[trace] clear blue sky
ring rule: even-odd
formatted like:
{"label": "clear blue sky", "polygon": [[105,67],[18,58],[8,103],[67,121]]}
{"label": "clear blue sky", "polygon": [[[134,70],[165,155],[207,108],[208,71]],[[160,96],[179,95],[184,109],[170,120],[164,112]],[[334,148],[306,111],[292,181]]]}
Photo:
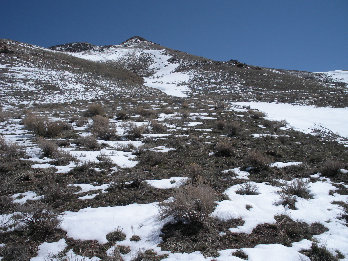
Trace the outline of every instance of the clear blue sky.
{"label": "clear blue sky", "polygon": [[237,59],[250,64],[268,67],[314,71],[324,71],[336,69],[348,69],[348,0],[191,0],[91,0],[0,0],[0,38],[7,38],[46,47],[63,43],[80,41],[101,45],[118,44],[132,36],[139,35],[147,39],[168,47],[217,60]]}

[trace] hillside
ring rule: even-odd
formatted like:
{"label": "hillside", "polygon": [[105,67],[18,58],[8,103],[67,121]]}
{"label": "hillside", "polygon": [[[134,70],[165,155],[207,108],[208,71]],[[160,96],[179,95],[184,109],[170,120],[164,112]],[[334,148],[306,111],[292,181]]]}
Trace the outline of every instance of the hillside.
{"label": "hillside", "polygon": [[245,64],[235,60],[215,61],[168,48],[137,36],[117,45],[99,46],[87,43],[71,43],[44,48],[10,40],[0,40],[0,156],[0,235],[0,260],[273,260],[348,260],[348,132],[348,85],[345,71],[317,73],[266,68]]}

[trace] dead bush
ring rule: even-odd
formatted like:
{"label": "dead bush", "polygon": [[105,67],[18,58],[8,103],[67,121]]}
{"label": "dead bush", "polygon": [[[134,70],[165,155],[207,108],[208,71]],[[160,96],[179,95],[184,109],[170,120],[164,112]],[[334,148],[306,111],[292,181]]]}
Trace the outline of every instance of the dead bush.
{"label": "dead bush", "polygon": [[216,122],[216,129],[221,131],[225,129],[226,126],[226,122],[221,120],[220,120]]}
{"label": "dead bush", "polygon": [[281,198],[281,200],[275,204],[283,205],[285,207],[287,206],[289,209],[296,210],[296,206],[295,205],[297,201],[295,196],[283,193],[279,193]]}
{"label": "dead bush", "polygon": [[7,159],[7,161],[9,161],[13,159],[22,157],[24,155],[24,151],[21,148],[21,147],[15,144],[10,143],[6,142],[4,138],[0,135],[0,154],[1,158]]}
{"label": "dead bush", "polygon": [[151,261],[155,261],[164,259],[168,257],[168,254],[158,255],[159,254],[152,249],[147,249],[149,250],[141,251],[139,250],[136,255],[131,261],[144,261],[146,260]]}
{"label": "dead bush", "polygon": [[303,253],[309,257],[311,261],[338,261],[339,259],[335,256],[324,246],[320,246],[316,243],[312,243],[311,249],[302,251]]}
{"label": "dead bush", "polygon": [[75,123],[77,127],[82,127],[88,123],[88,119],[84,117],[82,117],[78,119]]}
{"label": "dead bush", "polygon": [[127,135],[129,139],[133,140],[135,139],[139,139],[141,138],[143,133],[144,133],[146,128],[143,126],[130,125],[128,131],[128,135]]}
{"label": "dead bush", "polygon": [[136,242],[141,240],[140,236],[136,235],[132,235],[132,238],[131,236],[130,241],[135,241]]}
{"label": "dead bush", "polygon": [[93,123],[91,127],[91,130],[94,135],[102,139],[107,140],[118,138],[115,132],[115,129],[110,127],[109,119],[105,117],[98,115],[93,117]]}
{"label": "dead bush", "polygon": [[241,127],[239,123],[235,121],[228,123],[226,127],[227,132],[227,136],[232,137],[239,135]]}
{"label": "dead bush", "polygon": [[215,155],[219,157],[229,157],[234,155],[233,146],[230,141],[221,141],[216,145],[215,150],[216,150]]}
{"label": "dead bush", "polygon": [[164,163],[165,162],[165,158],[161,152],[145,151],[147,152],[142,153],[141,156],[141,161],[143,164],[148,165],[152,167],[157,166]]}
{"label": "dead bush", "polygon": [[101,168],[105,169],[110,168],[114,166],[114,162],[112,160],[109,156],[102,154],[96,157],[99,162],[98,164],[99,168]]}
{"label": "dead bush", "polygon": [[166,126],[162,124],[157,121],[152,120],[151,123],[151,125],[153,133],[165,133],[167,130]]}
{"label": "dead bush", "polygon": [[75,144],[79,146],[81,146],[91,150],[99,150],[100,148],[100,146],[95,136],[91,135],[87,135],[89,136],[81,136],[75,140]]}
{"label": "dead bush", "polygon": [[131,250],[129,246],[119,245],[117,247],[120,253],[124,255],[128,254]]}
{"label": "dead bush", "polygon": [[43,201],[45,203],[55,208],[59,208],[70,202],[71,200],[75,198],[75,196],[73,193],[73,188],[55,182],[54,177],[55,176],[47,175],[47,179],[44,186],[42,188],[42,192],[44,196]]}
{"label": "dead bush", "polygon": [[0,107],[0,122],[6,121],[5,120],[8,118],[8,114],[7,113],[3,111],[2,107]]}
{"label": "dead bush", "polygon": [[28,130],[33,131],[36,135],[48,138],[51,138],[59,136],[65,131],[72,130],[71,125],[65,122],[61,121],[50,121],[48,118],[35,115],[29,112],[23,120],[23,123]]}
{"label": "dead bush", "polygon": [[259,119],[265,117],[265,114],[262,112],[254,110],[250,110],[248,111],[253,119]]}
{"label": "dead bush", "polygon": [[286,195],[291,195],[301,197],[307,199],[311,198],[312,197],[310,193],[310,191],[308,187],[308,182],[304,181],[300,179],[295,179],[297,180],[294,180],[290,183],[282,187],[281,193],[288,194]]}
{"label": "dead bush", "polygon": [[12,198],[11,198],[8,196],[0,196],[0,214],[3,214],[8,213],[14,210],[14,204]]}
{"label": "dead bush", "polygon": [[172,200],[160,203],[160,216],[162,220],[168,217],[173,217],[176,222],[193,223],[204,223],[209,216],[215,208],[215,202],[217,198],[216,192],[209,186],[205,184],[199,184],[195,185],[189,184],[176,189]]}
{"label": "dead bush", "polygon": [[25,205],[21,206],[20,210],[23,214],[16,217],[15,216],[15,220],[21,224],[20,229],[24,230],[24,231],[32,240],[37,241],[44,241],[55,232],[60,222],[58,219],[58,214],[49,208],[49,206],[44,204],[40,202],[34,202],[29,205]]}
{"label": "dead bush", "polygon": [[241,250],[238,250],[234,252],[233,251],[232,255],[237,257],[241,259],[248,260],[248,256],[245,252]]}
{"label": "dead bush", "polygon": [[93,103],[89,105],[87,109],[84,113],[84,116],[87,117],[93,117],[98,115],[101,116],[105,116],[105,111],[102,105],[98,103]]}
{"label": "dead bush", "polygon": [[55,164],[60,165],[64,165],[69,163],[70,162],[75,160],[68,152],[60,151],[59,151],[58,147],[55,142],[42,138],[38,138],[38,145],[39,147],[42,151],[42,156],[45,157],[54,158],[55,160]]}
{"label": "dead bush", "polygon": [[142,107],[138,107],[136,110],[136,114],[138,114],[145,118],[155,118],[157,114],[155,110],[150,109],[146,109]]}
{"label": "dead bush", "polygon": [[247,158],[248,163],[252,169],[258,171],[266,169],[268,169],[271,161],[270,159],[259,151],[251,151],[248,156],[248,160]]}
{"label": "dead bush", "polygon": [[195,184],[201,181],[202,181],[202,177],[203,169],[199,164],[193,163],[186,168],[186,172],[187,176],[189,176],[191,180],[192,184]]}
{"label": "dead bush", "polygon": [[128,112],[124,110],[121,110],[117,112],[116,116],[117,120],[126,120],[130,118],[129,114]]}
{"label": "dead bush", "polygon": [[58,146],[53,142],[49,140],[47,140],[43,138],[39,138],[37,142],[39,147],[42,151],[43,152],[42,155],[44,157],[56,157],[58,154]]}
{"label": "dead bush", "polygon": [[327,177],[334,177],[338,175],[339,173],[340,168],[341,170],[342,165],[341,163],[336,161],[330,160],[325,162],[324,165],[321,170],[321,174]]}
{"label": "dead bush", "polygon": [[246,195],[257,195],[259,194],[258,187],[256,185],[249,182],[247,182],[242,184],[241,184],[237,191],[236,192],[237,194]]}
{"label": "dead bush", "polygon": [[14,243],[6,244],[0,251],[0,256],[2,257],[1,261],[17,261],[30,260],[32,256],[33,257],[37,250],[36,249],[32,249],[26,244],[16,242]]}
{"label": "dead bush", "polygon": [[122,241],[126,239],[126,234],[121,230],[123,229],[118,228],[113,232],[111,232],[106,235],[106,239],[110,242],[112,243],[116,243],[118,241]]}

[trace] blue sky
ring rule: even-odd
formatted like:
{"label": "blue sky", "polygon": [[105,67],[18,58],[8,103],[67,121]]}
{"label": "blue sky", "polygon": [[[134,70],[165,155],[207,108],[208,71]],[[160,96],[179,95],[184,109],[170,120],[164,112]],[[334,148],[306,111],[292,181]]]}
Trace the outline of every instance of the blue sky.
{"label": "blue sky", "polygon": [[118,44],[132,36],[139,35],[147,39],[168,47],[217,60],[237,59],[245,63],[267,67],[314,71],[326,71],[336,69],[348,69],[348,0],[209,0],[121,0],[62,0],[58,1],[48,0],[1,0],[0,17],[0,38],[7,38],[46,47],[63,43],[80,41],[101,45]]}

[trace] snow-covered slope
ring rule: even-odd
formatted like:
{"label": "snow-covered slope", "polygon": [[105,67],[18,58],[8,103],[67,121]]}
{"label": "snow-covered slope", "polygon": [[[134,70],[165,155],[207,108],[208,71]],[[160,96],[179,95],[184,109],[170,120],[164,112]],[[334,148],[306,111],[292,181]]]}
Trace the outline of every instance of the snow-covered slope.
{"label": "snow-covered slope", "polygon": [[186,97],[190,90],[187,85],[190,80],[190,73],[176,72],[176,70],[181,64],[169,61],[172,57],[171,55],[167,54],[164,48],[159,49],[147,41],[137,41],[133,39],[126,42],[120,45],[115,45],[106,48],[96,47],[90,50],[70,53],[72,55],[80,58],[98,62],[111,63],[123,65],[129,68],[135,67],[136,72],[142,71],[142,73],[146,75],[144,78],[144,84],[146,86],[158,89],[169,95],[179,97]]}
{"label": "snow-covered slope", "polygon": [[343,82],[347,84],[348,87],[348,71],[346,70],[333,70],[335,71],[321,72],[318,74],[323,74],[325,75],[334,81],[341,82]]}

